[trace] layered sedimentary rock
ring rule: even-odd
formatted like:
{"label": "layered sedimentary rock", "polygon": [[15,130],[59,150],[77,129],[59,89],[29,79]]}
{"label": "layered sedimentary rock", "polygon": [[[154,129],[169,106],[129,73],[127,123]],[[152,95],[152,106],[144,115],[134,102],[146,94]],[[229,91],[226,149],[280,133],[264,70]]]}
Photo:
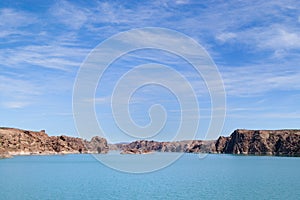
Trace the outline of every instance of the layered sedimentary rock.
{"label": "layered sedimentary rock", "polygon": [[97,136],[92,138],[91,141],[84,140],[80,138],[71,137],[62,135],[63,136],[48,136],[44,130],[38,132],[11,128],[0,128],[0,157],[8,157],[14,155],[20,155],[43,154],[57,154],[80,153],[105,153],[108,151],[108,147],[106,139]]}
{"label": "layered sedimentary rock", "polygon": [[131,153],[143,151],[173,152],[202,153],[215,153],[238,154],[265,155],[300,156],[300,130],[251,130],[237,129],[228,137],[221,136],[216,140],[209,141],[197,140],[192,140],[173,142],[161,142],[141,140],[126,144],[116,146],[125,153]]}
{"label": "layered sedimentary rock", "polygon": [[145,152],[155,151],[162,152],[177,152],[198,153],[205,153],[207,152],[212,153],[212,151],[215,151],[215,143],[214,141],[192,140],[181,141],[169,142],[160,142],[154,141],[140,140],[142,141],[137,141],[127,144],[118,145],[118,148],[124,152],[122,153],[130,152],[128,153],[135,152],[139,152],[138,150]]}
{"label": "layered sedimentary rock", "polygon": [[238,129],[233,132],[229,137],[220,137],[216,142],[216,153],[241,154],[267,155],[275,155],[296,156],[300,156],[300,130],[248,130]]}
{"label": "layered sedimentary rock", "polygon": [[38,132],[11,128],[0,128],[0,157],[4,158],[16,155],[47,154],[89,153],[106,153],[110,150],[120,150],[124,154],[141,154],[150,153],[155,151],[160,152],[175,152],[198,153],[214,153],[237,154],[265,155],[300,156],[300,130],[248,130],[240,129],[236,130],[228,137],[221,136],[216,140],[207,141],[201,140],[190,140],[170,142],[163,142],[142,140],[129,143],[109,144],[108,146],[106,139],[97,136],[88,141],[80,138],[76,138],[63,135],[61,136],[48,136],[43,130]]}

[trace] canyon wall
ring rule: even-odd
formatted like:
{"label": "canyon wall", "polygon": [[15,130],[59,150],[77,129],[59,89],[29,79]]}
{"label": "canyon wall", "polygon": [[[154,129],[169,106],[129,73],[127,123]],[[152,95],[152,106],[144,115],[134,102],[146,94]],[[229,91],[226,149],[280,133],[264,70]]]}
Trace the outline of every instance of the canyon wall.
{"label": "canyon wall", "polygon": [[139,153],[152,151],[165,152],[175,152],[198,153],[221,153],[232,154],[257,155],[300,156],[300,130],[253,130],[237,129],[228,137],[221,136],[216,140],[209,141],[201,140],[193,140],[170,142],[160,142],[143,140],[125,144],[118,145],[117,148],[125,153],[132,153],[137,152]]}
{"label": "canyon wall", "polygon": [[79,138],[71,137],[63,135],[61,136],[48,136],[44,130],[38,132],[18,129],[12,128],[0,128],[0,153],[1,157],[9,157],[15,155],[20,155],[43,154],[55,154],[94,153],[107,153],[108,149],[108,145],[106,139],[98,137],[99,136],[94,137],[89,141]]}

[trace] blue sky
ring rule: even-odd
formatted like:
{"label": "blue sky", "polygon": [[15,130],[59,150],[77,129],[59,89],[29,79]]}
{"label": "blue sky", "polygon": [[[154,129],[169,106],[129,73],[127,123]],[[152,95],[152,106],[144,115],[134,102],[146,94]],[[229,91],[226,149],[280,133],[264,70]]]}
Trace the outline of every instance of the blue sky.
{"label": "blue sky", "polygon": [[[263,129],[300,128],[300,65],[300,2],[295,0],[279,1],[192,1],[186,0],[166,1],[87,1],[0,1],[0,8],[0,126],[38,130],[45,129],[51,135],[65,134],[70,135],[77,135],[72,113],[72,95],[74,82],[79,69],[89,52],[101,42],[115,34],[135,28],[152,27],[161,27],[176,30],[194,39],[204,47],[217,65],[223,79],[227,100],[227,114],[222,135],[229,135],[235,128]],[[96,92],[96,109],[99,122],[104,124],[103,130],[112,142],[134,140],[123,134],[116,128],[111,115],[110,102],[111,91],[117,80],[133,66],[150,62],[160,63],[172,67],[185,76],[191,83],[197,95],[201,114],[201,119],[197,137],[201,139],[208,126],[211,106],[209,94],[201,77],[197,77],[192,69],[178,57],[164,52],[149,50],[142,50],[125,56],[115,62],[107,72]],[[154,102],[164,105],[169,117],[167,124],[160,135],[151,139],[164,140],[169,139],[178,125],[180,118],[178,111],[178,103],[173,94],[161,87],[150,86],[141,88],[131,99],[130,110],[136,123],[142,125],[149,123],[148,109]]]}

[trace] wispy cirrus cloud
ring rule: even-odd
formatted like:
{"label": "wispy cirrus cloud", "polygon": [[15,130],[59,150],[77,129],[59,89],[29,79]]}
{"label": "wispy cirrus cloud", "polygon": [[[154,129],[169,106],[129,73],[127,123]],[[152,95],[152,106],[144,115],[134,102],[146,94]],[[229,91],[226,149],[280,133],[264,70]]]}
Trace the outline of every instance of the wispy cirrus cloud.
{"label": "wispy cirrus cloud", "polygon": [[76,6],[73,4],[67,1],[58,1],[49,9],[49,13],[59,22],[63,24],[67,27],[75,30],[79,29],[85,24],[88,19],[88,16],[91,15],[91,14],[88,9],[81,8],[80,6]]}
{"label": "wispy cirrus cloud", "polygon": [[14,9],[7,8],[4,8],[0,9],[0,38],[2,38],[14,35],[24,35],[29,34],[29,31],[26,31],[24,28],[37,22],[38,20],[36,16],[27,12],[22,11],[18,11]]}
{"label": "wispy cirrus cloud", "polygon": [[1,55],[0,53],[0,62],[5,66],[12,68],[17,68],[28,65],[33,66],[51,69],[62,70],[66,71],[76,69],[79,67],[82,61],[89,51],[88,49],[75,47],[69,47],[57,45],[32,45],[14,48],[12,49],[5,49]]}
{"label": "wispy cirrus cloud", "polygon": [[0,76],[0,87],[1,93],[0,95],[1,99],[0,103],[3,107],[10,108],[21,108],[33,103],[34,96],[35,97],[41,93],[41,91],[39,87],[31,82],[23,79],[23,80],[17,77],[9,77],[1,75]]}
{"label": "wispy cirrus cloud", "polygon": [[[28,9],[28,3],[19,2],[17,7],[13,4],[6,6],[0,5],[0,74],[1,106],[7,108],[22,108],[39,103],[50,105],[50,107],[44,106],[45,113],[57,112],[70,113],[70,109],[73,83],[80,65],[90,51],[101,42],[116,33],[134,28],[155,26],[173,29],[192,37],[205,47],[215,61],[222,75],[227,93],[231,111],[230,116],[250,116],[244,122],[259,115],[263,119],[270,118],[284,120],[280,115],[297,117],[298,112],[292,112],[289,106],[296,110],[300,110],[293,95],[299,93],[300,34],[299,15],[300,2],[296,0],[278,1],[242,1],[236,0],[227,2],[219,0],[210,1],[184,0],[157,0],[144,2],[118,1],[68,1],[42,2],[34,9]],[[145,51],[138,54],[131,54],[115,67],[117,72],[108,73],[108,77],[103,79],[108,85],[105,91],[99,91],[99,97],[95,99],[98,106],[108,104],[110,98],[106,95],[113,87],[114,82],[133,65],[147,63],[159,60],[164,64],[172,67],[187,78],[195,89],[198,99],[206,101],[207,89],[203,80],[192,70],[186,69],[186,63],[174,56],[163,54],[156,55]],[[133,105],[153,102],[161,97],[168,101],[168,106],[172,107],[171,101],[160,92],[155,99],[154,92],[143,90],[142,95],[136,95],[132,100]],[[157,41],[154,35],[141,35],[142,40]],[[168,38],[164,41],[171,46],[181,42]],[[271,111],[266,110],[268,106],[278,108]],[[260,99],[265,102],[256,104]],[[110,51],[103,54],[109,55]],[[289,105],[280,107],[281,104]],[[288,119],[285,124],[290,124]],[[171,83],[176,86],[177,82]]]}
{"label": "wispy cirrus cloud", "polygon": [[236,33],[228,32],[224,32],[216,36],[217,39],[224,43],[224,42],[228,42],[226,41],[231,40],[235,38],[236,37]]}
{"label": "wispy cirrus cloud", "polygon": [[223,77],[227,94],[233,96],[258,96],[264,95],[269,92],[283,91],[287,91],[300,90],[300,81],[298,77],[300,76],[300,71],[297,71],[292,68],[282,68],[279,70],[271,64],[267,65],[263,65],[239,67],[229,68],[225,69],[222,73],[222,77]]}

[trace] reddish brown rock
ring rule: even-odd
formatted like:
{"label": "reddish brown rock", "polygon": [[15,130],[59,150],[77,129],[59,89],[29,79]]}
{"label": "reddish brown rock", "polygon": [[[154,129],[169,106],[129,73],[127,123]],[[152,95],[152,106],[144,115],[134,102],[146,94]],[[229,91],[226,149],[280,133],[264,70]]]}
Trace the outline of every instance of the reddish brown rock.
{"label": "reddish brown rock", "polygon": [[91,141],[84,141],[84,143],[89,153],[107,153],[109,149],[107,142],[108,141],[104,138],[98,137],[100,136],[96,136],[92,138]]}
{"label": "reddish brown rock", "polygon": [[[139,141],[135,141],[131,143],[127,144],[117,145],[117,146],[121,151],[130,152],[130,150],[139,149],[137,150],[148,151],[169,152],[178,152],[197,153],[204,153],[208,152],[211,153],[215,151],[215,143],[212,139],[212,141],[192,140],[181,141],[169,142],[161,142],[153,141],[141,140]],[[116,146],[113,147],[116,148]]]}
{"label": "reddish brown rock", "polygon": [[216,153],[224,153],[225,147],[227,146],[229,139],[229,137],[220,136],[216,142],[215,147]]}
{"label": "reddish brown rock", "polygon": [[128,149],[124,150],[120,153],[123,154],[148,154],[153,153],[153,151],[138,149]]}
{"label": "reddish brown rock", "polygon": [[61,136],[48,136],[44,130],[38,132],[11,128],[0,128],[0,157],[6,157],[12,155],[20,155],[43,154],[63,154],[90,153],[107,153],[108,149],[107,141],[103,138],[98,137],[94,137],[91,141],[87,141],[80,138],[71,137],[63,135]]}
{"label": "reddish brown rock", "polygon": [[300,130],[251,130],[237,129],[228,137],[220,137],[216,140],[207,141],[199,140],[192,140],[169,142],[162,142],[142,140],[127,144],[113,146],[124,152],[131,153],[138,151],[147,151],[170,152],[204,153],[215,153],[238,154],[266,155],[289,156],[300,156]]}
{"label": "reddish brown rock", "polygon": [[218,139],[217,143],[223,143],[225,144],[218,147],[220,153],[239,154],[269,155],[299,156],[300,156],[300,130],[250,130],[238,129],[233,132],[230,137],[225,138],[226,142],[219,141]]}
{"label": "reddish brown rock", "polygon": [[119,150],[127,154],[139,154],[150,153],[154,151],[161,152],[176,152],[199,153],[216,153],[239,154],[267,155],[290,156],[300,156],[300,130],[248,130],[240,129],[236,130],[228,137],[221,136],[216,140],[209,141],[197,140],[192,140],[169,142],[162,142],[142,140],[129,143],[124,143],[108,145],[106,139],[96,136],[89,141],[78,138],[66,136],[53,136],[49,137],[44,130],[38,132],[11,128],[0,128],[0,158],[8,157],[14,155],[49,154],[87,153],[106,153],[110,150]]}

